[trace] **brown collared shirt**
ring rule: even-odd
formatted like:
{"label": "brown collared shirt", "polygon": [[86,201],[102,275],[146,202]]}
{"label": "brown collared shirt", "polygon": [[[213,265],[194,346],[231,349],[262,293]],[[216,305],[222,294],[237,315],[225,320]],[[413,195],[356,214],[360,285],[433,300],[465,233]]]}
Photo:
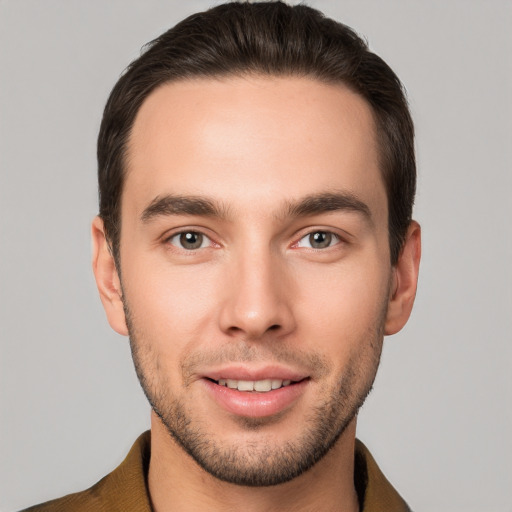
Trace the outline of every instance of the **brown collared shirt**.
{"label": "brown collared shirt", "polygon": [[[24,512],[152,512],[147,485],[147,478],[150,456],[150,431],[143,434],[137,439],[124,461],[113,471],[87,490],[65,496],[61,498],[28,508]],[[409,508],[405,502],[384,476],[366,447],[358,440],[356,445],[354,478],[360,504],[360,512],[410,512]]]}

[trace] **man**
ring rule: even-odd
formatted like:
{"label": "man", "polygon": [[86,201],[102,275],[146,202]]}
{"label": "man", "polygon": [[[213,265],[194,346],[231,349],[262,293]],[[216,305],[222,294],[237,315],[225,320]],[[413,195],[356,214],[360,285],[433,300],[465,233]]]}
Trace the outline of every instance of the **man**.
{"label": "man", "polygon": [[309,8],[274,2],[225,4],[190,17],[151,43],[143,55],[131,64],[112,91],[106,107],[98,141],[100,213],[92,225],[94,273],[108,320],[114,330],[129,337],[136,371],[152,408],[151,431],[139,437],[123,464],[90,489],[29,510],[142,511],[242,510],[247,511],[403,511],[409,508],[380,471],[366,448],[355,438],[357,413],[374,382],[384,337],[400,330],[407,321],[414,301],[420,255],[420,227],[411,218],[415,187],[413,127],[400,82],[388,66],[350,29]]}

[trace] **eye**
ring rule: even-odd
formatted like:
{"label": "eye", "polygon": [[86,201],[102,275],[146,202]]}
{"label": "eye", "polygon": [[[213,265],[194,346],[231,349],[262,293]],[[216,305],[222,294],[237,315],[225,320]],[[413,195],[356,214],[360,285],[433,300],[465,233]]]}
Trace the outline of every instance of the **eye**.
{"label": "eye", "polygon": [[188,251],[195,250],[207,247],[211,245],[211,240],[205,235],[199,232],[195,231],[185,231],[176,234],[169,238],[168,241],[171,244],[181,249],[190,250]]}
{"label": "eye", "polygon": [[305,236],[298,241],[297,247],[304,247],[316,249],[322,249],[330,247],[337,244],[340,240],[338,236],[331,232],[327,231],[314,231]]}

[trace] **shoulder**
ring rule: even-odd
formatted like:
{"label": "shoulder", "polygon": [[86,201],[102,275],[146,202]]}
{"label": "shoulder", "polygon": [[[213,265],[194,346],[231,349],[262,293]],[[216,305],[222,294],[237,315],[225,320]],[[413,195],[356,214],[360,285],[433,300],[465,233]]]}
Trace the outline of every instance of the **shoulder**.
{"label": "shoulder", "polygon": [[149,465],[150,451],[150,435],[147,431],[137,439],[124,461],[112,472],[103,478],[87,490],[75,493],[25,509],[22,512],[150,512],[149,498],[146,481],[147,470]]}
{"label": "shoulder", "polygon": [[102,479],[94,486],[84,491],[67,495],[63,497],[24,509],[22,512],[97,512],[106,511],[108,506],[98,491],[98,487],[102,484],[105,479]]}

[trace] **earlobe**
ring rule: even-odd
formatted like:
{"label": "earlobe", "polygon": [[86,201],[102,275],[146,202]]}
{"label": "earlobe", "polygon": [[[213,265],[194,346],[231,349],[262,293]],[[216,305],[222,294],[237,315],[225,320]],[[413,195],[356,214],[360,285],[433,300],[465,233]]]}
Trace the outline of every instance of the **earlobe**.
{"label": "earlobe", "polygon": [[121,285],[115,262],[106,239],[103,221],[100,217],[96,217],[93,221],[91,230],[92,238],[92,265],[99,294],[110,325],[115,331],[122,335],[128,335],[128,331],[123,306]]}
{"label": "earlobe", "polygon": [[390,296],[385,326],[385,335],[395,334],[403,328],[407,321],[411,313],[416,293],[420,259],[421,257],[421,229],[419,225],[416,221],[412,221],[408,229],[405,241],[397,263],[393,269],[393,275],[390,290]]}

